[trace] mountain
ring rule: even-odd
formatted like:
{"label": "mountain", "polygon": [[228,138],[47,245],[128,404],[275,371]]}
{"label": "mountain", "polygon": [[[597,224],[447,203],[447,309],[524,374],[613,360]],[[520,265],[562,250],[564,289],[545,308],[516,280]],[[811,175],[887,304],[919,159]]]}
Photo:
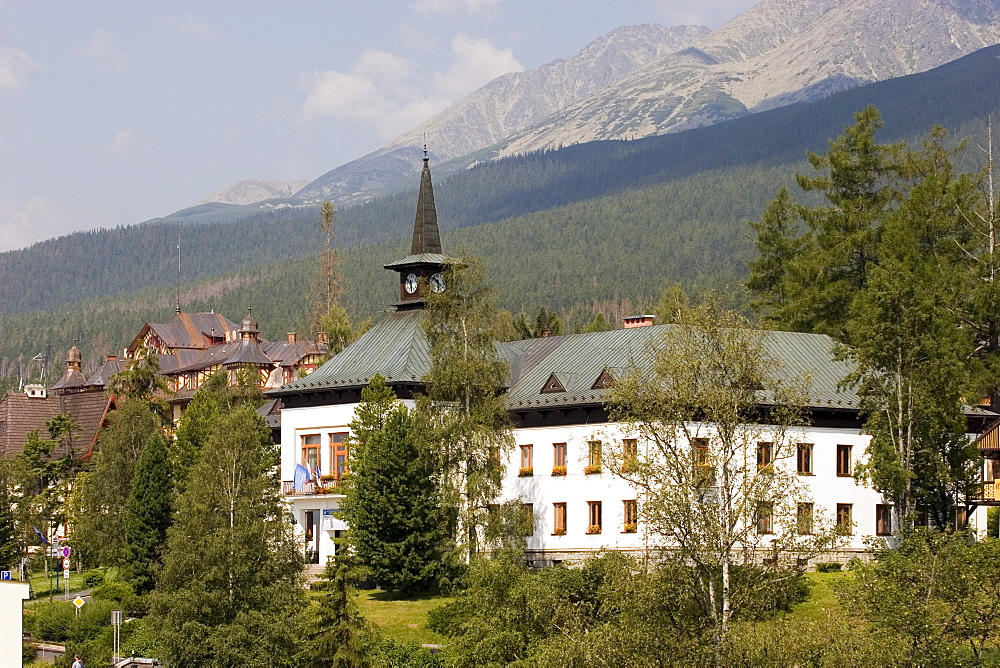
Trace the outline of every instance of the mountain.
{"label": "mountain", "polygon": [[[481,254],[504,307],[534,313],[540,305],[585,316],[612,304],[637,313],[669,282],[720,288],[743,277],[750,250],[746,221],[756,219],[780,186],[794,184],[794,173],[811,174],[804,151],[825,152],[828,140],[854,121],[851,114],[872,103],[881,109],[886,124],[878,141],[921,140],[936,123],[971,141],[959,168],[978,172],[988,118],[1000,118],[1000,48],[998,44],[929,71],[846,90],[815,102],[793,104],[711,126],[632,141],[600,141],[491,161],[446,180],[435,175],[435,194],[445,243],[449,251],[464,247]],[[238,313],[250,305],[270,337],[301,329],[315,266],[319,212],[315,208],[262,211],[241,221],[214,225],[144,224],[70,235],[0,255],[0,375],[20,358],[25,363],[42,350],[53,360],[75,340],[91,362],[114,350],[146,320],[168,317],[173,304],[178,232],[182,233],[184,282],[182,300],[186,309]],[[337,214],[347,301],[354,315],[378,316],[393,297],[394,284],[381,265],[405,255],[413,219],[415,193],[405,191]]]}
{"label": "mountain", "polygon": [[245,207],[184,210],[159,220],[193,222],[229,221],[247,217],[257,211],[312,205],[330,198],[343,208],[414,187],[425,137],[439,177],[457,173],[473,165],[501,157],[602,139],[632,139],[705,126],[790,104],[814,100],[867,83],[924,71],[1000,41],[1000,0],[764,0],[714,31],[702,27],[645,25],[618,28],[588,45],[579,53],[526,72],[505,74],[378,150],[320,176],[291,197],[281,196]]}
{"label": "mountain", "polygon": [[288,183],[263,179],[249,179],[240,181],[216,192],[188,207],[191,208],[206,204],[217,203],[237,205],[246,205],[277,198],[286,198],[291,196],[308,184],[307,179]]}
{"label": "mountain", "polygon": [[667,54],[687,47],[708,34],[710,29],[700,26],[643,25],[621,27],[593,41],[577,54],[557,60],[529,71],[505,74],[488,83],[456,104],[376,151],[319,177],[298,193],[299,198],[340,199],[355,193],[370,192],[399,180],[412,172],[426,140],[432,157],[438,162],[462,156],[495,143],[588,96]]}
{"label": "mountain", "polygon": [[859,85],[928,70],[1000,40],[1000,0],[895,0],[889,4],[881,0],[765,0],[707,36],[693,47],[663,58],[492,148],[492,155],[506,155],[580,142],[651,135],[708,125],[732,118],[793,103],[813,100]]}

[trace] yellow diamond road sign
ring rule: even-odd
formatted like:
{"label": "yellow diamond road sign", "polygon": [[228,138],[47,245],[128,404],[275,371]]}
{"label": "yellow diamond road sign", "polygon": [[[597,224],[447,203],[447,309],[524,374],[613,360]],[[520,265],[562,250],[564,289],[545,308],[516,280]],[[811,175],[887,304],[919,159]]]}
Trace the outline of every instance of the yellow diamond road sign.
{"label": "yellow diamond road sign", "polygon": [[85,604],[85,600],[79,596],[73,600],[73,604],[79,609],[80,608]]}

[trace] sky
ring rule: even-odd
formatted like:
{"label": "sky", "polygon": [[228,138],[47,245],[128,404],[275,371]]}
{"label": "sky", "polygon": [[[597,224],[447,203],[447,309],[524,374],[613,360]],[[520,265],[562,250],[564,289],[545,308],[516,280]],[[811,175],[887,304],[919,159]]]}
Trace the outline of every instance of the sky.
{"label": "sky", "polygon": [[577,52],[593,40],[619,26],[648,23],[720,26],[758,0],[367,0],[163,2],[0,0],[0,253],[74,231],[134,224],[181,209],[242,179],[309,180],[377,148],[504,73],[530,69]]}

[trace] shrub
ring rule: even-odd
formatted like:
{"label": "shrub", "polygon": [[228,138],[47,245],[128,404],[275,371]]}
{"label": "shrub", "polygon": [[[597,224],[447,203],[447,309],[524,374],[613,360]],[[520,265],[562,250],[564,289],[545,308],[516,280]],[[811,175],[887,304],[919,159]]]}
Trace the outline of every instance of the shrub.
{"label": "shrub", "polygon": [[817,571],[821,573],[838,572],[842,570],[842,564],[838,562],[823,562],[816,564]]}
{"label": "shrub", "polygon": [[98,569],[92,569],[84,572],[83,581],[86,588],[93,588],[99,586],[105,582],[105,575],[103,571]]}

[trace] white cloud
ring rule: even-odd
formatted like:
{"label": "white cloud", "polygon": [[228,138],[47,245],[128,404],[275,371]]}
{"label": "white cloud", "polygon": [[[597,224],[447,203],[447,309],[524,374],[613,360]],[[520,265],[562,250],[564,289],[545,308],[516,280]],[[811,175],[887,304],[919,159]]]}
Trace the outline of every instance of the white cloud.
{"label": "white cloud", "polygon": [[459,13],[474,14],[490,12],[501,0],[415,0],[412,11],[419,14],[455,14]]}
{"label": "white cloud", "polygon": [[506,73],[523,71],[523,67],[514,57],[511,49],[499,49],[486,38],[475,39],[461,33],[453,39],[452,48],[455,60],[447,72],[434,74],[434,88],[441,94],[457,98],[464,96],[491,80]]}
{"label": "white cloud", "polygon": [[110,152],[118,155],[126,153],[133,149],[138,143],[138,138],[131,128],[124,128],[117,131],[112,140],[104,147]]}
{"label": "white cloud", "polygon": [[499,75],[524,69],[510,50],[497,48],[488,39],[475,39],[463,34],[455,37],[452,43],[452,62],[445,70],[423,77],[414,62],[393,54],[369,49],[360,54],[348,72],[330,70],[313,72],[300,77],[300,87],[306,92],[302,107],[302,117],[307,120],[322,117],[359,121],[375,127],[383,140],[388,140],[435,114]]}
{"label": "white cloud", "polygon": [[113,46],[110,39],[110,33],[104,29],[99,29],[94,35],[86,47],[79,52],[80,56],[93,62],[98,70],[107,72],[120,71],[124,70],[131,56]]}
{"label": "white cloud", "polygon": [[56,202],[48,198],[35,196],[25,203],[19,203],[8,201],[0,201],[0,252],[22,248],[39,241],[67,233],[77,219]]}
{"label": "white cloud", "polygon": [[21,49],[8,46],[0,46],[0,90],[7,89],[17,89],[24,85],[29,77],[43,68],[36,63]]}
{"label": "white cloud", "polygon": [[173,16],[170,21],[179,31],[194,35],[205,40],[210,40],[214,38],[214,35],[207,23],[197,21],[190,12],[184,12],[183,16]]}

